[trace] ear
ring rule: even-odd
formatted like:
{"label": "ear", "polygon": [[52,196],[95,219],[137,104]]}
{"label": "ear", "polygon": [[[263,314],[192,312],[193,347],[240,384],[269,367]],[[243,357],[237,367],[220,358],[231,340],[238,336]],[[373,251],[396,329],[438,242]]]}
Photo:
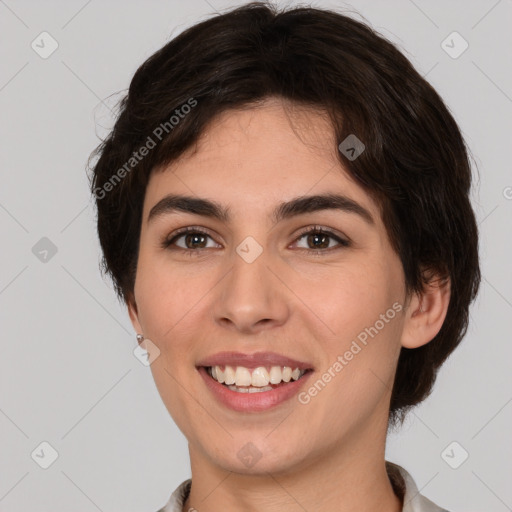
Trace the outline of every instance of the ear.
{"label": "ear", "polygon": [[139,322],[137,306],[135,300],[134,295],[130,294],[127,298],[126,303],[128,311],[129,316],[132,324],[137,334],[138,333],[143,334],[143,330]]}
{"label": "ear", "polygon": [[439,332],[445,320],[450,300],[450,281],[449,277],[443,278],[436,274],[430,276],[421,293],[416,293],[411,297],[409,305],[406,311],[406,316],[401,338],[401,345],[406,348],[417,348],[430,342]]}

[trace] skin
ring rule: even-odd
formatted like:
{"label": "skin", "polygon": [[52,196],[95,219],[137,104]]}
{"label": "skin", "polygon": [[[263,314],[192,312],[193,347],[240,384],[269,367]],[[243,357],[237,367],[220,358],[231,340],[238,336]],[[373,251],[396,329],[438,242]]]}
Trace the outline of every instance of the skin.
{"label": "skin", "polygon": [[[325,512],[372,511],[396,512],[402,510],[402,502],[394,493],[386,473],[384,454],[391,388],[401,347],[415,348],[429,342],[442,327],[449,301],[449,288],[430,287],[422,294],[406,295],[402,264],[391,246],[376,203],[343,169],[336,155],[337,145],[326,117],[319,110],[296,110],[288,116],[280,100],[271,98],[257,108],[222,113],[203,134],[197,146],[165,168],[152,173],[145,195],[136,282],[128,308],[134,329],[158,346],[161,355],[150,365],[157,388],[171,416],[188,440],[193,484],[183,511],[279,511],[321,510]],[[214,400],[195,367],[203,357],[225,350],[248,352],[271,350],[310,363],[316,370],[309,380],[306,390],[345,352],[363,329],[371,326],[397,301],[403,308],[308,404],[300,404],[296,396],[271,410],[255,413],[236,413]],[[342,193],[366,208],[375,220],[372,225],[354,213],[331,210],[309,213],[273,224],[268,216],[277,204],[298,196],[325,193]],[[208,198],[230,207],[234,218],[228,223],[184,212],[163,215],[147,222],[150,209],[169,192]],[[319,224],[351,242],[347,248],[329,237],[320,256],[313,255],[319,242],[309,235],[299,237],[299,229]],[[208,230],[209,236],[198,241],[183,236],[168,248],[161,248],[162,241],[184,226],[197,226]],[[236,247],[249,235],[261,245],[263,253],[250,265],[236,253]],[[248,468],[236,453],[250,441],[262,456],[254,466]],[[192,257],[178,247],[187,248]]]}

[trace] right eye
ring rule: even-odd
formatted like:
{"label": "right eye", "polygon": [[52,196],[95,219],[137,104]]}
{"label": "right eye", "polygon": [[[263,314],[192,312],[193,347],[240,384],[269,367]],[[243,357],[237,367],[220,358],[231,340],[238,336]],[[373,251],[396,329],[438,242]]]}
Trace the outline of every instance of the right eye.
{"label": "right eye", "polygon": [[[163,240],[161,246],[166,249],[174,250],[173,245],[177,247],[180,250],[185,251],[190,253],[194,252],[198,252],[198,249],[211,248],[204,245],[205,244],[204,240],[211,237],[208,232],[200,228],[194,227],[186,227],[174,232]],[[176,241],[180,239],[184,239],[184,246],[177,245]]]}

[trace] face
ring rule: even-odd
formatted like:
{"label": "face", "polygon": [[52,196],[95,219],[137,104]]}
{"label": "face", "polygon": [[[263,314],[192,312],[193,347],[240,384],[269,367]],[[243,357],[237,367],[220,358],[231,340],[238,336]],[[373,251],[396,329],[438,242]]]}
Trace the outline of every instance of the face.
{"label": "face", "polygon": [[[405,300],[404,274],[398,255],[392,250],[376,203],[344,170],[336,154],[337,145],[326,117],[317,111],[295,112],[291,118],[277,100],[268,100],[264,106],[249,110],[224,113],[206,131],[197,147],[164,169],[152,173],[145,196],[136,282],[130,314],[135,329],[157,346],[161,353],[150,365],[157,387],[169,412],[189,442],[192,458],[210,467],[242,473],[289,472],[341,454],[377,450],[385,434],[390,393],[399,353],[404,320],[401,310]],[[261,393],[239,393],[213,381],[200,364],[219,352],[236,352],[248,355],[268,351],[305,363],[310,370],[302,378]],[[175,209],[166,196],[179,195],[211,201],[227,211],[225,217],[210,216],[211,210],[188,211],[186,207]],[[320,208],[311,207],[281,208],[282,215],[273,216],[282,203],[329,194],[344,197],[335,206]],[[259,459],[251,466],[244,453]],[[178,233],[189,226],[190,233]]]}

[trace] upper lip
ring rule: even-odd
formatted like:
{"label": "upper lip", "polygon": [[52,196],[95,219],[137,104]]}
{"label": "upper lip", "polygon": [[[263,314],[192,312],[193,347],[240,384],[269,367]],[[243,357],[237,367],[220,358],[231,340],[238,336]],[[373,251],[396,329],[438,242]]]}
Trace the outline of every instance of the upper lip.
{"label": "upper lip", "polygon": [[257,352],[250,354],[245,354],[240,352],[223,351],[207,357],[201,360],[197,365],[206,367],[219,366],[240,366],[252,369],[259,367],[276,366],[286,366],[303,370],[313,369],[312,364],[305,362],[296,360],[292,358],[273,352]]}

